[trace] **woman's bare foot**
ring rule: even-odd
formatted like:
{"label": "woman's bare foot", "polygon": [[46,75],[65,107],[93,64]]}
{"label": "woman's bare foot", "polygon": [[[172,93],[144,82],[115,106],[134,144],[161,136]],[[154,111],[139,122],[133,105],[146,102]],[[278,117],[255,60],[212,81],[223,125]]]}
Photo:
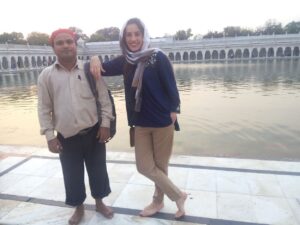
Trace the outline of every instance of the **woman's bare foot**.
{"label": "woman's bare foot", "polygon": [[102,200],[101,199],[97,199],[96,202],[96,211],[100,213],[105,217],[109,219],[113,218],[114,213],[112,209],[104,204]]}
{"label": "woman's bare foot", "polygon": [[84,214],[84,208],[83,204],[81,205],[76,207],[74,212],[70,219],[69,218],[69,222],[68,220],[69,225],[78,225],[80,222]]}
{"label": "woman's bare foot", "polygon": [[182,197],[176,201],[176,203],[178,210],[175,214],[175,219],[179,219],[183,217],[185,214],[185,212],[184,205],[187,198],[187,194],[184,192],[182,192]]}
{"label": "woman's bare foot", "polygon": [[144,217],[148,217],[153,215],[160,211],[164,206],[164,205],[163,201],[162,203],[156,203],[152,202],[151,204],[146,207],[145,207],[143,211],[141,211],[139,215]]}

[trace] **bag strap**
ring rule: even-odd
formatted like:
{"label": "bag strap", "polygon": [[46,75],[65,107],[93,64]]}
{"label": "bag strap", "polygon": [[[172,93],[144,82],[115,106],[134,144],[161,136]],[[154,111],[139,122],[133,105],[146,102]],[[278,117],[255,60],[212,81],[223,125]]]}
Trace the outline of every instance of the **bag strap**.
{"label": "bag strap", "polygon": [[95,79],[94,78],[90,72],[89,70],[90,66],[90,63],[85,63],[84,68],[84,72],[86,76],[88,82],[91,90],[95,98],[96,105],[97,109],[97,112],[99,124],[100,126],[102,121],[101,112],[101,105],[99,100],[99,96],[97,88]]}

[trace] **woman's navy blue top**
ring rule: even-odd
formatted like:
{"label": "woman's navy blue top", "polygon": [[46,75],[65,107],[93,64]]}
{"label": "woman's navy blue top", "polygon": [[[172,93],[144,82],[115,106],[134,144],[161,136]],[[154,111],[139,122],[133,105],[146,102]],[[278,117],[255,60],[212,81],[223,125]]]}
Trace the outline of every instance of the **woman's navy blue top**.
{"label": "woman's navy blue top", "polygon": [[124,83],[126,106],[128,122],[129,126],[154,127],[164,127],[169,126],[172,122],[170,115],[171,112],[180,112],[180,99],[172,66],[166,55],[163,52],[159,51],[153,53],[149,59],[147,60],[143,76],[142,90],[141,94],[142,100],[141,108],[140,112],[135,112],[134,109],[135,102],[134,98],[136,89],[132,87],[132,82],[136,66],[136,64],[130,74],[124,75],[124,67],[126,61],[124,56],[118,57],[110,61],[104,62],[102,66],[105,71],[102,75],[107,76],[123,75],[124,77]]}

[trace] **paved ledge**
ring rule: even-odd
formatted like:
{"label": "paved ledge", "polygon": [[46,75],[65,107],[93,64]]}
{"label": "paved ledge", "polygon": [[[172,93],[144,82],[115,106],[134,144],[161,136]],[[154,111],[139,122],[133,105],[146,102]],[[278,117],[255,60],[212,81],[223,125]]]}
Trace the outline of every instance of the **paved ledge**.
{"label": "paved ledge", "polygon": [[[119,224],[123,225],[132,224],[158,224],[173,225],[196,224],[219,225],[258,225],[262,224],[283,225],[300,225],[300,162],[271,161],[227,158],[201,157],[178,155],[172,155],[169,175],[174,182],[189,194],[186,204],[186,215],[181,221],[174,221],[174,214],[176,210],[175,204],[166,198],[164,207],[161,212],[150,218],[142,218],[138,216],[139,211],[151,200],[153,189],[153,183],[141,175],[136,171],[133,153],[121,152],[107,152],[107,165],[111,184],[112,192],[105,200],[108,205],[112,206],[116,214],[112,220],[108,220],[94,211],[94,201],[89,195],[89,187],[86,183],[88,196],[85,202],[86,212],[84,219],[81,224]],[[65,224],[74,209],[64,205],[64,190],[60,163],[57,155],[51,153],[45,148],[22,146],[8,146],[0,145],[0,224]]]}

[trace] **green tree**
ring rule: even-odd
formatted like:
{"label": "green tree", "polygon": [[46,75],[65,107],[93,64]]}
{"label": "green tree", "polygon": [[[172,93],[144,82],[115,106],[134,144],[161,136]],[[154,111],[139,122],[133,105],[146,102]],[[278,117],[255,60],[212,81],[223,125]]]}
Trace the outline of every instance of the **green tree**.
{"label": "green tree", "polygon": [[293,21],[289,23],[283,28],[285,32],[290,33],[288,34],[293,34],[300,33],[300,21],[297,22]]}
{"label": "green tree", "polygon": [[116,27],[110,27],[108,28],[104,28],[97,31],[93,34],[90,37],[89,43],[90,42],[94,42],[101,41],[99,42],[108,41],[118,41],[119,39],[120,29]]}
{"label": "green tree", "polygon": [[77,37],[77,38],[81,38],[82,40],[87,41],[89,40],[89,37],[85,34],[84,34],[82,29],[75,27],[69,27],[69,29],[76,33]]}
{"label": "green tree", "polygon": [[265,24],[265,26],[263,28],[262,34],[268,35],[275,34],[281,34],[285,33],[285,32],[282,27],[281,23],[279,23],[274,20],[268,20]]}
{"label": "green tree", "polygon": [[174,39],[177,40],[186,40],[190,38],[192,35],[193,37],[192,30],[190,28],[189,29],[185,31],[186,30],[181,30],[177,31],[175,35],[174,34]]}
{"label": "green tree", "polygon": [[33,45],[49,45],[49,35],[44,33],[34,32],[30,32],[32,33],[28,34],[27,39],[28,44]]}
{"label": "green tree", "polygon": [[4,33],[0,35],[0,43],[4,43],[17,44],[26,44],[26,40],[24,40],[24,37],[22,33],[18,32],[14,32],[10,33]]}

